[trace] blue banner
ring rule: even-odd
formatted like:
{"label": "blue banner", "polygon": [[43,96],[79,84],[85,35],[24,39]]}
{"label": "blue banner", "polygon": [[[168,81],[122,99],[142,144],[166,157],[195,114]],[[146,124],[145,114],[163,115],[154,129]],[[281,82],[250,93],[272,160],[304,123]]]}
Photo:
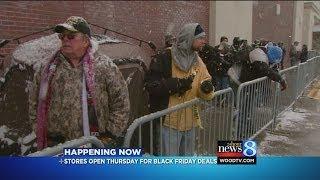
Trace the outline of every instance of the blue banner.
{"label": "blue banner", "polygon": [[319,170],[320,157],[257,157],[257,164],[229,164],[225,165],[217,164],[217,157],[124,157],[89,157],[88,156],[75,158],[65,157],[0,157],[0,165],[1,171],[0,180],[9,179],[75,179],[79,180],[83,179],[87,180],[92,179],[139,179],[143,178],[155,180],[158,179],[164,180],[165,179],[201,179],[224,178],[247,179],[248,177],[254,179],[320,179]]}

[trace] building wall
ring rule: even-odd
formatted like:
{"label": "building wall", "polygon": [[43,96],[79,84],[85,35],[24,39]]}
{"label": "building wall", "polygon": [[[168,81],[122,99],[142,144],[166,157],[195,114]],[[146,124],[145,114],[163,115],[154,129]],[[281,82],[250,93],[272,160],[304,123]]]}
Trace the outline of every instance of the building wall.
{"label": "building wall", "polygon": [[319,22],[320,10],[320,3],[315,1],[305,1],[304,5],[304,9],[303,32],[303,38],[302,42],[307,45],[309,50],[312,49],[313,49],[313,41],[315,40],[313,36],[313,30]]}
{"label": "building wall", "polygon": [[214,33],[214,41],[211,43],[214,45],[220,43],[220,36],[224,36],[228,37],[230,43],[235,36],[239,36],[251,42],[252,38],[252,1],[216,1],[214,9],[216,15],[210,17],[210,22],[212,18],[215,20]]}
{"label": "building wall", "polygon": [[303,25],[304,13],[304,2],[302,1],[294,1],[295,4],[294,9],[294,22],[293,35],[292,44],[295,40],[296,41],[300,42],[299,47],[301,47],[301,43],[303,39],[303,28],[302,28],[304,24]]}
{"label": "building wall", "polygon": [[[253,23],[252,30],[252,39],[258,39],[262,38],[276,42],[283,42],[286,48],[285,65],[289,65],[288,58],[288,54],[290,45],[292,41],[293,34],[294,20],[294,1],[255,1],[253,4],[253,14],[252,19]],[[276,10],[277,4],[280,6],[280,12],[278,15]]]}
{"label": "building wall", "polygon": [[210,1],[209,16],[209,44],[211,45],[215,45],[216,37],[216,17],[215,19],[216,15],[216,1]]}
{"label": "building wall", "polygon": [[307,45],[309,50],[312,48],[312,30],[314,23],[314,14],[311,9],[304,9],[303,30],[303,35],[302,44],[306,44]]}
{"label": "building wall", "polygon": [[[199,22],[208,33],[209,19],[209,1],[76,1],[16,1],[0,1],[0,39],[8,39],[23,35],[49,27],[64,21],[68,17],[72,15],[82,16],[92,23],[100,25],[125,34],[149,41],[153,41],[157,47],[163,46],[164,36],[168,26],[172,27],[172,33],[174,34],[178,32],[183,24],[190,22]],[[4,49],[0,49],[0,53],[8,55],[17,44],[12,43]],[[94,32],[103,32],[101,29],[93,28]],[[128,41],[137,42],[130,39],[121,38]],[[29,39],[27,37],[24,41]],[[119,38],[122,36],[116,36]]]}

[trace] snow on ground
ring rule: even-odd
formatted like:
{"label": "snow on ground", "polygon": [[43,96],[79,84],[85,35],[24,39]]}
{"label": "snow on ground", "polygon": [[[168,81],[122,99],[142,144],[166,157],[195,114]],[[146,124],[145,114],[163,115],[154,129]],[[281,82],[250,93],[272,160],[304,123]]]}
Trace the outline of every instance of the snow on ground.
{"label": "snow on ground", "polygon": [[23,138],[22,140],[22,144],[28,144],[33,140],[36,138],[36,134],[33,132]]}
{"label": "snow on ground", "polygon": [[278,155],[282,156],[293,155],[303,156],[308,155],[320,155],[320,112],[319,108],[320,104],[320,101],[311,99],[304,96],[299,99],[294,106],[294,110],[290,108],[277,118],[277,124],[274,130],[266,132],[262,138],[262,140],[258,146],[258,155]]}
{"label": "snow on ground", "polygon": [[294,111],[290,108],[289,110],[283,113],[277,120],[279,122],[273,132],[266,132],[266,136],[260,144],[258,150],[258,154],[263,155],[268,155],[270,154],[266,153],[272,147],[277,146],[281,146],[281,144],[292,145],[294,146],[296,142],[290,138],[290,134],[286,133],[287,132],[294,132],[301,131],[301,127],[299,125],[306,121],[306,118],[311,114],[305,110],[301,109],[298,110],[300,111]]}
{"label": "snow on ground", "polygon": [[11,145],[15,142],[11,139],[9,138],[4,138],[0,140],[2,140],[2,141],[6,143],[6,144],[10,146]]}
{"label": "snow on ground", "polygon": [[[35,133],[33,132],[24,137],[18,137],[16,133],[11,129],[4,125],[0,127],[0,145],[1,143],[0,151],[1,153],[1,148],[7,147],[5,148],[7,148],[16,143],[19,145],[20,149],[21,155],[25,155],[26,152],[29,151],[32,146],[34,146],[35,142],[34,141],[36,137]],[[16,148],[16,146],[11,147],[14,148]]]}
{"label": "snow on ground", "polygon": [[11,130],[6,126],[4,125],[0,127],[0,141],[4,142],[9,145],[11,145],[15,142],[13,140],[7,137],[6,138],[6,134]]}
{"label": "snow on ground", "polygon": [[0,127],[0,139],[4,138],[6,133],[9,131],[8,127],[4,125]]}
{"label": "snow on ground", "polygon": [[291,109],[282,114],[279,118],[280,121],[275,130],[283,130],[296,131],[300,131],[301,129],[301,127],[296,124],[302,124],[306,123],[307,119],[311,114],[311,113],[303,109],[295,109],[295,111],[291,111],[293,110]]}

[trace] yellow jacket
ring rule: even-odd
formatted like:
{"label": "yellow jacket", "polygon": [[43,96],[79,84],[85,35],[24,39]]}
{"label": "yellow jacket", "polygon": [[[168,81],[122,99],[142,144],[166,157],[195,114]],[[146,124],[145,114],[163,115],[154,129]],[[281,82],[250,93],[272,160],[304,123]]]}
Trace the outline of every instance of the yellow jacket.
{"label": "yellow jacket", "polygon": [[[192,89],[189,90],[180,96],[177,94],[170,96],[169,101],[169,108],[182,103],[189,101],[198,97],[206,100],[210,100],[214,97],[214,92],[206,94],[201,91],[200,86],[202,82],[206,80],[211,79],[211,77],[205,65],[198,55],[198,60],[188,72],[181,71],[172,59],[172,77],[181,78],[185,78],[193,74],[195,75],[192,85]],[[179,130],[180,131],[184,131],[189,130],[194,127],[201,127],[201,122],[199,114],[198,106],[194,104],[194,106],[183,109],[170,114],[166,116],[164,122],[164,126]]]}

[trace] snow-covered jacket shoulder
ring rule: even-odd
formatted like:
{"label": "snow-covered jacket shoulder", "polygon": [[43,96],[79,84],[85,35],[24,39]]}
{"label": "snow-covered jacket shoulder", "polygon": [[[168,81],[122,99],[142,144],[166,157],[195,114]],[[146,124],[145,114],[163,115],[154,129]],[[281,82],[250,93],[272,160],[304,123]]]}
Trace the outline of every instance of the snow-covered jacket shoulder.
{"label": "snow-covered jacket shoulder", "polygon": [[265,63],[269,64],[268,58],[266,53],[261,49],[259,48],[257,48],[253,50],[249,53],[249,58],[251,63],[255,62],[256,61],[264,62]]}

